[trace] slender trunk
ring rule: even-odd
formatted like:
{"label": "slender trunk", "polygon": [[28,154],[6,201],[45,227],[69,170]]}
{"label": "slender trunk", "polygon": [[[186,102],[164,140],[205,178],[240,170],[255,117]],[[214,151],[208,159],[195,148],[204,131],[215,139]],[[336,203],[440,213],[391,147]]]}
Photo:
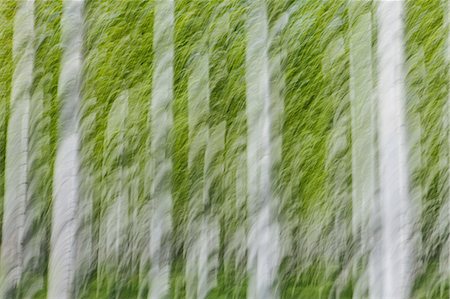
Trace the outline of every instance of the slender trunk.
{"label": "slender trunk", "polygon": [[249,14],[247,22],[246,77],[247,99],[247,143],[248,207],[249,214],[248,259],[249,282],[248,291],[248,298],[262,299],[277,298],[277,277],[280,260],[279,231],[278,224],[275,218],[275,203],[272,199],[272,148],[271,139],[272,123],[269,62],[268,53],[268,24],[266,8],[264,1],[253,1],[249,7]]}
{"label": "slender trunk", "polygon": [[[360,3],[351,1],[351,21],[350,52],[350,92],[352,127],[352,227],[354,238],[360,241],[358,250],[363,257],[368,256],[368,262],[366,266],[366,272],[359,281],[360,285],[366,285],[363,280],[368,279],[368,291],[371,298],[381,298],[381,285],[378,278],[381,274],[379,250],[379,243],[371,241],[378,233],[374,228],[379,226],[377,199],[377,182],[376,178],[377,172],[376,125],[376,106],[372,76],[372,18],[371,13],[360,14],[358,10]],[[361,289],[360,293],[355,292],[354,297],[359,298],[366,293],[367,289]],[[361,277],[361,273],[355,273],[356,277]],[[359,260],[355,267],[360,265]]]}
{"label": "slender trunk", "polygon": [[58,96],[61,101],[59,123],[59,136],[55,164],[53,188],[54,194],[49,273],[48,297],[57,299],[74,298],[74,281],[76,266],[77,243],[76,245],[77,223],[76,219],[79,200],[79,145],[80,141],[79,130],[79,111],[81,96],[83,28],[83,0],[65,0],[63,4],[62,27],[62,44],[63,50],[61,72],[59,80]]}
{"label": "slender trunk", "polygon": [[379,129],[380,177],[381,227],[382,264],[383,270],[381,280],[383,285],[382,298],[409,298],[412,277],[411,268],[411,248],[410,244],[411,234],[411,206],[409,194],[409,183],[407,161],[407,154],[405,120],[405,86],[403,42],[403,1],[381,1],[378,5],[378,20],[379,24],[378,43],[378,61]]}
{"label": "slender trunk", "polygon": [[174,47],[173,37],[174,33],[174,0],[155,0],[154,34],[154,68],[152,88],[151,119],[151,159],[152,183],[151,191],[152,211],[150,226],[150,289],[149,298],[163,298],[168,296],[169,290],[170,258],[170,245],[169,240],[172,230],[172,188],[171,184],[172,176],[172,139],[173,117],[172,107],[173,97]]}
{"label": "slender trunk", "polygon": [[1,297],[7,297],[14,296],[18,284],[21,279],[24,260],[24,250],[23,245],[27,199],[29,162],[28,164],[29,141],[29,122],[31,90],[33,80],[34,50],[33,46],[34,38],[34,1],[19,1],[15,17],[13,47],[14,72],[12,83],[12,91],[8,126],[5,163],[5,189],[1,252]]}
{"label": "slender trunk", "polygon": [[205,156],[209,131],[208,124],[210,90],[209,89],[209,55],[204,53],[194,53],[192,60],[192,70],[190,75],[188,85],[188,112],[189,134],[189,147],[188,168],[190,179],[190,184],[188,232],[188,238],[186,242],[186,297],[189,299],[200,298],[199,290],[201,270],[206,262],[202,265],[200,253],[205,250],[202,243],[207,242],[207,233],[205,225],[202,221],[204,214],[204,207],[208,199],[205,195]]}
{"label": "slender trunk", "polygon": [[128,225],[128,202],[127,181],[127,169],[124,163],[125,145],[125,125],[128,112],[128,92],[122,92],[112,105],[108,117],[108,122],[105,134],[103,162],[103,177],[106,183],[103,185],[102,212],[100,223],[99,244],[99,271],[102,277],[111,277],[113,272],[118,279],[107,281],[113,284],[107,288],[119,289],[121,288],[119,276],[126,276],[128,272],[130,257],[125,249],[126,239],[126,229]]}

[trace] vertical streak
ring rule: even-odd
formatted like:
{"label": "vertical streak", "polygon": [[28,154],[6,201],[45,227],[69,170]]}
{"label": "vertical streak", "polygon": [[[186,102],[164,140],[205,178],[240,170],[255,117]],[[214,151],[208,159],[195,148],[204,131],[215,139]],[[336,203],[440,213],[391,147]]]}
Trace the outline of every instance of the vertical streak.
{"label": "vertical streak", "polygon": [[[448,94],[446,104],[445,103],[446,110],[444,114],[444,124],[447,131],[447,164],[446,166],[448,179],[447,182],[447,187],[450,191],[450,94]],[[450,241],[447,241],[446,247],[444,245],[445,251],[441,255],[441,259],[440,264],[441,272],[446,274],[447,278],[450,273]],[[447,224],[450,218],[450,192],[446,200],[446,205],[447,209],[443,217],[444,219],[440,221],[440,225],[444,227],[449,227],[445,224]],[[446,5],[444,15],[445,16],[444,23],[445,28],[449,33],[450,25],[450,1],[445,1]],[[450,59],[450,34],[447,34],[446,39],[445,47],[446,47],[445,55],[447,64],[447,70],[449,73]]]}
{"label": "vertical streak", "polygon": [[222,122],[208,129],[208,136],[206,144],[203,178],[204,176],[203,187],[203,203],[200,230],[201,239],[200,244],[198,274],[197,298],[203,299],[208,297],[208,293],[217,285],[217,277],[216,273],[218,268],[219,262],[218,257],[220,228],[217,215],[213,215],[214,211],[211,207],[214,206],[214,190],[214,186],[220,179],[224,171],[222,162],[225,136],[225,122]]}
{"label": "vertical streak", "polygon": [[173,99],[174,45],[173,37],[174,33],[174,0],[155,0],[155,8],[153,45],[154,49],[154,69],[152,87],[151,120],[151,157],[152,177],[151,198],[153,205],[150,229],[150,258],[151,262],[150,277],[150,289],[149,298],[163,298],[168,296],[169,288],[170,260],[170,249],[169,240],[172,230],[172,192],[171,188],[172,164],[171,158],[173,117],[172,104]]}
{"label": "vertical streak", "polygon": [[[447,132],[447,141],[448,139],[447,148],[448,161],[447,170],[447,177],[448,175],[447,186],[448,190],[450,191],[450,93],[447,96],[446,107],[446,112],[444,121],[446,126]],[[443,255],[447,258],[447,262],[440,266],[445,270],[442,272],[449,274],[450,262],[450,245],[446,246],[447,250]],[[446,74],[449,75],[450,73],[450,34],[447,34],[446,41],[446,60],[448,64],[447,69],[448,73]],[[450,1],[445,1],[446,5],[445,18],[445,26],[448,33],[450,28]],[[450,192],[447,198],[447,213],[445,214],[446,218],[445,222],[449,221],[450,217]]]}
{"label": "vertical streak", "polygon": [[74,279],[76,263],[76,235],[77,227],[76,218],[79,199],[79,132],[79,114],[81,95],[82,68],[83,60],[82,56],[83,34],[83,0],[65,0],[63,4],[62,27],[62,62],[58,90],[58,96],[61,101],[59,123],[59,137],[55,163],[53,189],[54,194],[49,272],[48,298],[63,299],[73,297],[74,289]]}
{"label": "vertical streak", "polygon": [[34,52],[33,44],[34,40],[34,1],[19,1],[14,23],[13,58],[15,67],[13,76],[11,102],[10,107],[11,111],[8,126],[5,163],[5,190],[1,253],[1,297],[7,297],[12,295],[21,278],[24,258],[23,253],[23,244],[28,183],[27,181],[28,165],[29,114],[32,82],[33,78]]}
{"label": "vertical streak", "polygon": [[[352,153],[353,211],[353,230],[354,234],[366,233],[365,228],[366,211],[371,202],[374,200],[375,190],[375,164],[376,160],[375,153],[375,103],[373,97],[373,92],[371,56],[371,19],[370,14],[364,14],[357,19],[352,29],[352,34],[350,40],[350,94],[352,118]],[[363,236],[363,243],[365,239]]]}
{"label": "vertical streak", "polygon": [[[120,93],[118,97],[114,102],[108,115],[108,121],[105,134],[103,158],[103,176],[105,180],[102,208],[104,211],[100,221],[99,248],[99,256],[98,261],[99,267],[98,271],[104,271],[105,275],[111,276],[113,272],[115,278],[126,274],[122,267],[129,267],[129,258],[125,249],[126,237],[128,222],[128,213],[127,170],[124,159],[125,149],[125,127],[128,115],[128,90]],[[116,290],[121,288],[120,281],[112,281]]]}
{"label": "vertical streak", "polygon": [[279,230],[278,225],[274,218],[274,209],[272,199],[272,177],[271,172],[272,164],[271,153],[272,149],[271,138],[271,116],[270,77],[268,51],[268,25],[266,8],[264,1],[258,0],[250,3],[247,24],[246,72],[247,124],[248,135],[247,140],[248,197],[249,224],[248,253],[248,265],[249,277],[248,298],[262,299],[278,297],[276,289],[276,280],[279,264]]}
{"label": "vertical streak", "polygon": [[218,178],[218,172],[221,173],[216,161],[217,157],[223,149],[225,125],[222,123],[212,128],[208,127],[210,89],[209,82],[209,54],[195,53],[192,61],[193,69],[188,84],[188,102],[189,136],[190,145],[188,166],[191,179],[189,205],[188,240],[186,247],[187,252],[186,265],[186,297],[204,299],[216,284],[215,272],[218,266],[219,224],[216,218],[211,212],[211,187]]}
{"label": "vertical streak", "polygon": [[380,180],[380,194],[382,230],[382,256],[383,274],[381,278],[383,285],[382,298],[408,298],[410,294],[411,266],[411,250],[410,246],[411,230],[411,222],[410,215],[411,205],[409,196],[405,116],[405,90],[403,31],[403,1],[380,1],[378,5],[378,20],[379,24],[378,43],[378,64],[379,124]]}
{"label": "vertical streak", "polygon": [[[349,5],[353,14],[351,18],[350,53],[350,92],[352,128],[352,200],[353,204],[352,227],[354,238],[361,240],[359,245],[362,254],[369,254],[369,259],[367,268],[369,297],[378,298],[382,295],[378,277],[381,273],[379,258],[379,247],[377,243],[371,241],[378,232],[373,228],[378,227],[378,210],[376,204],[377,199],[376,194],[376,176],[377,172],[376,167],[376,104],[374,94],[374,86],[372,78],[372,19],[370,13],[358,14],[357,3],[351,1]],[[363,294],[354,294],[358,297]]]}
{"label": "vertical streak", "polygon": [[204,189],[206,179],[204,169],[206,150],[208,139],[209,129],[208,131],[209,99],[210,94],[209,85],[209,58],[208,54],[198,53],[194,53],[192,59],[192,70],[189,76],[188,87],[188,111],[189,145],[188,168],[190,178],[189,203],[188,238],[186,246],[186,297],[189,299],[200,298],[199,290],[200,280],[200,269],[203,265],[201,259],[202,243],[207,241],[202,221],[204,205],[206,204],[206,199]]}

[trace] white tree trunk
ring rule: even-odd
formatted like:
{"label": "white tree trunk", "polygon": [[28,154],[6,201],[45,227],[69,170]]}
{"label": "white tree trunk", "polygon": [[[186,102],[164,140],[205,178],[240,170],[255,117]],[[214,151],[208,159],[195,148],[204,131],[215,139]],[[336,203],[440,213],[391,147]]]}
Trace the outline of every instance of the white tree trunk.
{"label": "white tree trunk", "polygon": [[[103,170],[102,174],[105,181],[102,199],[102,215],[100,221],[98,271],[103,272],[101,276],[105,275],[110,276],[113,272],[115,277],[120,277],[120,275],[125,275],[124,267],[129,267],[129,257],[125,250],[125,246],[127,238],[127,228],[129,224],[128,215],[128,171],[123,159],[125,152],[126,145],[125,136],[125,129],[128,112],[128,92],[126,91],[120,94],[113,104],[108,115],[108,122],[105,134],[103,157]],[[119,281],[112,281],[116,288],[120,288]]]}
{"label": "white tree trunk", "polygon": [[411,268],[411,257],[412,249],[410,245],[412,232],[411,205],[409,194],[409,184],[407,160],[407,150],[405,120],[405,90],[403,25],[403,1],[380,1],[378,5],[378,61],[379,131],[380,175],[381,229],[381,238],[382,274],[381,281],[383,288],[381,298],[409,298],[412,277]]}
{"label": "white tree trunk", "polygon": [[209,89],[209,55],[204,53],[193,53],[192,65],[188,83],[188,114],[189,136],[189,145],[188,168],[190,180],[189,201],[189,215],[187,237],[185,248],[186,252],[186,297],[189,299],[200,298],[202,290],[200,286],[201,282],[201,271],[205,271],[207,261],[200,261],[203,257],[200,253],[207,254],[207,245],[208,239],[207,224],[202,221],[204,216],[203,209],[204,205],[208,199],[205,195],[205,157],[209,131],[208,124],[210,90]]}
{"label": "white tree trunk", "polygon": [[58,95],[61,102],[59,125],[59,134],[54,173],[53,190],[54,194],[49,272],[48,298],[62,299],[74,297],[74,279],[76,267],[76,256],[77,246],[76,242],[77,226],[76,218],[79,199],[79,146],[80,142],[79,129],[79,114],[81,95],[83,30],[83,14],[84,0],[65,0],[63,4],[62,27],[62,45],[63,49],[61,71],[59,80]]}
{"label": "white tree trunk", "polygon": [[264,1],[257,0],[250,3],[247,24],[246,72],[247,122],[247,165],[248,187],[248,201],[247,205],[249,214],[248,261],[247,265],[249,273],[248,298],[261,299],[277,298],[277,275],[280,261],[279,228],[275,216],[275,203],[272,199],[272,145],[271,141],[272,131],[272,109],[270,86],[270,75],[268,51],[269,44],[268,37],[268,24],[266,8]]}
{"label": "white tree trunk", "polygon": [[[379,259],[380,242],[374,242],[378,233],[375,227],[379,227],[379,215],[377,191],[377,178],[376,117],[376,101],[374,85],[372,78],[372,17],[371,13],[358,14],[358,9],[359,2],[350,1],[352,15],[350,19],[351,24],[350,49],[350,90],[352,137],[352,228],[354,238],[359,239],[359,250],[361,255],[369,257],[366,273],[359,280],[358,285],[367,285],[364,280],[368,280],[368,289],[361,287],[359,294],[355,288],[354,298],[363,297],[367,290],[371,298],[377,298],[381,296],[381,286],[379,278],[381,274],[381,266]],[[359,262],[354,267],[360,266]],[[361,273],[355,273],[360,277]]]}
{"label": "white tree trunk", "polygon": [[174,33],[174,0],[155,0],[154,34],[153,40],[154,52],[154,67],[152,88],[151,119],[151,170],[152,174],[151,195],[152,206],[150,224],[150,287],[149,298],[155,299],[168,297],[169,289],[170,259],[170,247],[169,240],[172,230],[172,193],[171,180],[172,173],[171,144],[173,121],[172,103],[173,99],[174,47],[173,37]]}
{"label": "white tree trunk", "polygon": [[14,23],[13,58],[15,67],[12,82],[12,93],[10,107],[10,116],[8,127],[6,149],[4,213],[3,218],[1,253],[1,297],[7,297],[11,295],[21,279],[24,259],[24,252],[23,243],[27,200],[28,182],[29,122],[31,90],[33,81],[34,49],[34,1],[19,1]]}

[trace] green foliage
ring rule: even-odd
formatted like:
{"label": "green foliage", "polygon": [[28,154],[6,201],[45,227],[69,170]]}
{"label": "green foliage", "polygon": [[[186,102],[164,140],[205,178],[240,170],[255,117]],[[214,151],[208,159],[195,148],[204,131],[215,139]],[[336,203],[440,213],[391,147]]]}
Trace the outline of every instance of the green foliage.
{"label": "green foliage", "polygon": [[[269,55],[273,59],[272,90],[279,89],[284,115],[279,124],[282,138],[281,162],[274,171],[278,177],[274,187],[280,209],[279,216],[286,250],[279,276],[281,298],[351,298],[354,277],[347,273],[355,261],[350,257],[355,251],[351,233],[351,126],[349,102],[349,3],[345,1],[311,1],[271,0],[267,2],[270,32],[281,26],[278,33],[271,35]],[[139,252],[130,253],[121,269],[97,264],[100,224],[111,201],[105,194],[112,184],[105,176],[121,163],[127,167],[131,179],[129,216],[138,215],[150,200],[149,148],[152,135],[149,124],[153,73],[153,33],[154,1],[89,0],[85,9],[84,63],[82,108],[80,112],[82,197],[93,202],[92,237],[94,244],[93,265],[77,285],[79,298],[123,298],[146,297],[148,286],[141,285],[148,265],[140,265],[139,259],[145,246],[136,241]],[[189,204],[192,178],[203,171],[204,162],[200,159],[194,170],[187,168],[190,145],[188,127],[188,81],[197,53],[208,53],[210,101],[207,125],[211,127],[225,123],[225,147],[212,166],[223,169],[223,173],[213,186],[211,209],[218,218],[221,225],[218,281],[208,298],[244,298],[247,286],[245,259],[230,244],[247,219],[245,199],[240,201],[238,173],[245,170],[247,130],[245,65],[247,41],[246,30],[247,2],[240,0],[219,1],[175,0],[175,33],[173,158],[173,262],[171,270],[171,298],[185,298],[185,241],[189,216]],[[448,229],[438,230],[448,196],[449,117],[448,96],[448,30],[446,26],[444,1],[406,1],[405,29],[408,116],[412,145],[411,178],[413,187],[419,190],[421,245],[417,256],[424,264],[415,284],[414,298],[440,298],[449,293],[448,281],[443,282],[437,264],[448,240]],[[36,51],[34,71],[33,100],[42,102],[42,114],[35,115],[31,149],[38,153],[31,164],[30,179],[33,183],[31,195],[39,212],[31,231],[43,230],[45,236],[39,268],[23,281],[24,289],[38,275],[45,277],[47,271],[51,217],[53,166],[58,135],[59,102],[57,93],[61,54],[60,31],[62,1],[37,0],[35,5]],[[12,55],[13,23],[16,1],[0,1],[0,199],[4,192],[5,147],[11,83],[14,66]],[[126,148],[120,162],[106,158],[105,134],[111,107],[124,91],[128,91],[128,113],[124,126]],[[375,4],[369,2],[356,9],[357,14],[375,11]],[[376,18],[373,14],[374,51],[376,42]],[[46,278],[42,289],[36,298],[45,298]],[[130,239],[140,237],[130,226]],[[339,133],[346,142],[339,147]]]}

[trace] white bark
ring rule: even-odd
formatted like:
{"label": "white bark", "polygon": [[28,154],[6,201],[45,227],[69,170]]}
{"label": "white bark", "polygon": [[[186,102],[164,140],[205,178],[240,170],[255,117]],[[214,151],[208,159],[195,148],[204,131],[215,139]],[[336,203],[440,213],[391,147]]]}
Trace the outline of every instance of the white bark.
{"label": "white bark", "polygon": [[74,294],[74,279],[76,268],[76,256],[77,246],[76,242],[77,226],[76,216],[79,199],[79,145],[80,141],[79,128],[79,111],[81,96],[82,59],[83,25],[83,0],[65,0],[63,4],[62,27],[62,45],[63,49],[61,71],[59,80],[58,93],[61,104],[58,145],[57,149],[54,173],[53,190],[54,194],[49,272],[48,297],[58,299],[72,298]]}
{"label": "white bark", "polygon": [[10,118],[8,124],[6,151],[4,212],[3,219],[1,253],[0,262],[1,266],[1,297],[7,297],[17,287],[22,275],[24,259],[24,251],[23,244],[28,185],[28,177],[29,127],[31,90],[33,79],[34,51],[34,1],[19,1],[14,23],[13,56],[15,67],[12,82],[12,93],[10,107]]}
{"label": "white bark", "polygon": [[123,158],[125,151],[125,130],[126,120],[128,113],[128,92],[126,91],[120,94],[113,104],[108,115],[108,123],[105,134],[103,164],[103,177],[106,181],[102,206],[103,214],[100,225],[99,246],[99,264],[102,269],[105,269],[106,273],[113,271],[120,272],[119,265],[128,265],[124,261],[128,259],[124,247],[126,240],[126,229],[128,225],[128,206],[127,177],[128,169],[124,164]]}
{"label": "white bark", "polygon": [[[204,214],[203,208],[208,200],[205,183],[207,179],[204,171],[200,172],[199,165],[203,166],[203,171],[206,167],[206,149],[208,141],[209,130],[208,126],[209,104],[210,87],[209,86],[209,58],[208,54],[200,53],[194,53],[192,60],[192,68],[188,83],[188,110],[189,142],[190,146],[189,150],[188,165],[190,180],[189,217],[188,224],[188,237],[186,243],[186,297],[189,299],[200,298],[204,298],[207,294],[209,290],[208,281],[208,273],[201,272],[207,271],[208,257],[203,255],[208,255],[209,229],[210,225]],[[202,282],[202,275],[206,275]]]}
{"label": "white bark", "polygon": [[277,275],[280,261],[279,228],[275,216],[275,203],[272,199],[272,147],[271,138],[272,134],[270,78],[268,51],[268,24],[266,8],[264,1],[255,1],[250,4],[247,25],[246,73],[247,101],[247,164],[248,186],[249,235],[248,240],[248,269],[249,275],[248,298],[261,299],[277,298]]}
{"label": "white bark", "polygon": [[403,1],[392,2],[388,1],[380,1],[378,5],[378,21],[379,25],[378,38],[378,61],[379,131],[380,176],[381,230],[381,252],[382,258],[381,262],[383,268],[381,280],[383,287],[381,298],[409,298],[411,285],[411,257],[412,249],[410,245],[412,231],[411,224],[411,205],[409,193],[409,181],[408,174],[405,117],[405,90],[403,25]]}
{"label": "white bark", "polygon": [[173,39],[174,31],[174,0],[156,0],[155,5],[154,32],[153,42],[154,46],[154,67],[152,89],[151,118],[151,152],[152,184],[151,190],[152,212],[150,223],[150,289],[149,298],[163,298],[167,296],[169,291],[170,257],[170,245],[168,241],[172,231],[172,195],[171,178],[172,174],[171,143],[171,134],[173,123],[172,103],[173,99],[174,43]]}
{"label": "white bark", "polygon": [[[362,255],[369,257],[366,274],[359,280],[361,285],[365,285],[364,279],[368,279],[368,290],[370,298],[379,298],[381,294],[381,286],[379,278],[381,274],[381,266],[379,259],[380,242],[372,242],[377,239],[378,231],[374,228],[379,226],[379,215],[377,191],[377,179],[376,116],[377,111],[374,84],[372,78],[372,18],[371,13],[358,14],[357,8],[358,2],[352,2],[348,5],[354,6],[351,18],[350,55],[350,93],[352,124],[352,200],[353,206],[352,225],[354,238],[360,239],[359,248]],[[360,294],[355,291],[354,297],[359,298],[367,291],[363,287]],[[356,275],[361,276],[360,272]]]}

